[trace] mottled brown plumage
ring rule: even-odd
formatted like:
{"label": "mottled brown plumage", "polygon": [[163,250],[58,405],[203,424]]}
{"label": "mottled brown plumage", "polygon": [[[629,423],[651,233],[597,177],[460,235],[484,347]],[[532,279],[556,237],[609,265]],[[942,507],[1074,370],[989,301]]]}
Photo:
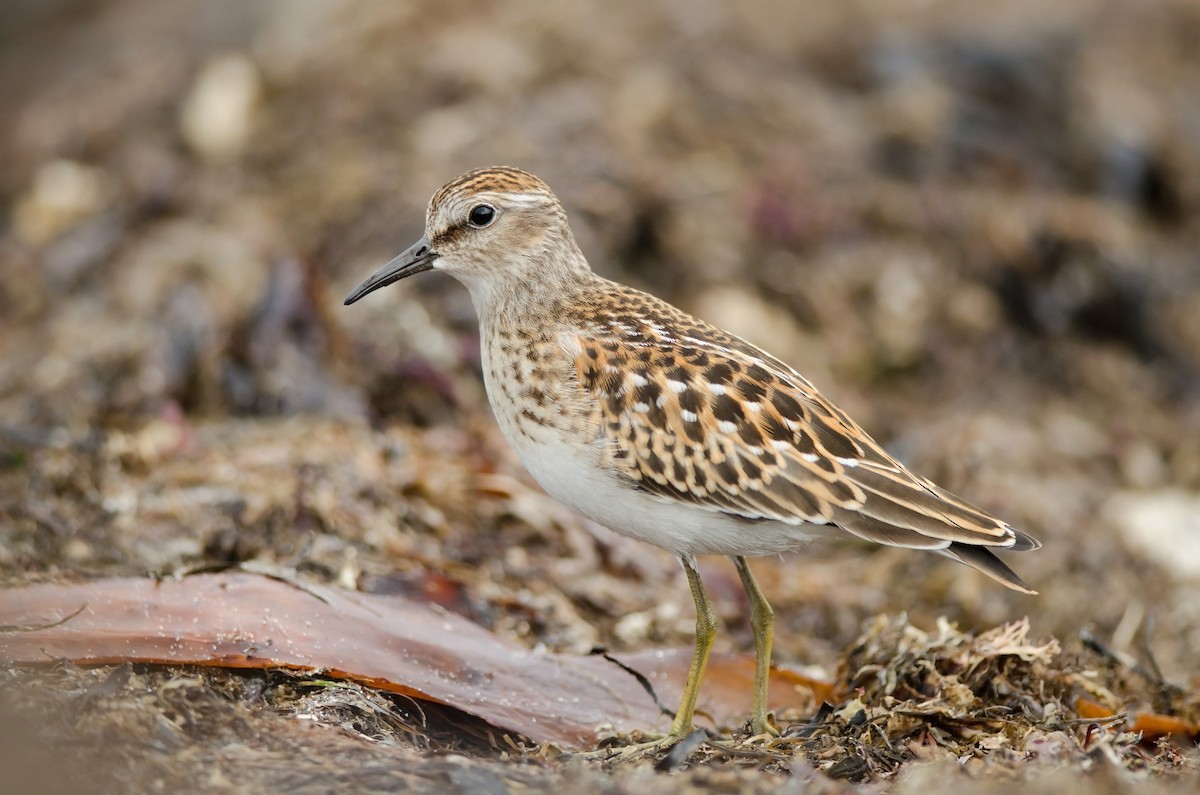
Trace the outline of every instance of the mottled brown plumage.
{"label": "mottled brown plumage", "polygon": [[[744,341],[690,317],[660,300],[613,283],[603,284],[611,299],[603,312],[580,320],[575,372],[580,387],[594,398],[605,438],[611,441],[610,465],[645,490],[667,499],[686,501],[748,519],[799,523],[834,524],[862,538],[884,544],[942,551],[956,543],[1030,550],[1036,543],[1003,522],[905,469],[796,371]],[[985,571],[1010,586],[1027,589],[1000,561],[984,560]]]}
{"label": "mottled brown plumage", "polygon": [[768,732],[765,691],[773,618],[742,557],[797,549],[805,540],[840,530],[882,544],[931,550],[973,566],[1011,588],[1033,593],[991,550],[1033,550],[1039,542],[905,468],[794,369],[747,342],[711,326],[654,297],[594,275],[576,245],[559,202],[541,180],[516,168],[492,168],[467,173],[436,192],[427,213],[426,237],[364,282],[346,302],[420,270],[444,269],[467,285],[481,319],[485,383],[498,423],[530,471],[547,491],[603,525],[675,551],[687,572],[698,610],[696,657],[672,736],[690,731],[696,693],[716,625],[693,560],[698,553],[731,555],[751,599],[758,659],[753,728]]}

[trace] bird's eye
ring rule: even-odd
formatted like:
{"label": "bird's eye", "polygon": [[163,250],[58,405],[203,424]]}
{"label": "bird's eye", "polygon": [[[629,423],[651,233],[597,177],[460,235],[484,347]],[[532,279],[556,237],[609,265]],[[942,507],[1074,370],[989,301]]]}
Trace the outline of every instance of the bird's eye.
{"label": "bird's eye", "polygon": [[468,216],[469,223],[476,228],[480,228],[488,226],[495,219],[496,211],[492,206],[485,204],[481,204],[472,208]]}

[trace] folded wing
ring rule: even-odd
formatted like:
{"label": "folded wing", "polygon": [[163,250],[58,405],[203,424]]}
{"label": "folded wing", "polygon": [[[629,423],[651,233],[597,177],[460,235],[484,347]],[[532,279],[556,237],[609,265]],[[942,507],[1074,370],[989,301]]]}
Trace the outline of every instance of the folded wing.
{"label": "folded wing", "polygon": [[1029,550],[1040,546],[1036,540],[908,470],[795,371],[743,341],[705,325],[674,329],[660,317],[640,324],[632,317],[620,327],[581,333],[572,343],[578,384],[598,406],[599,432],[611,464],[642,488],[664,499],[683,501],[753,521],[832,524],[862,538],[882,544],[936,551],[979,569],[1008,586],[1029,592],[1028,587],[986,548]]}

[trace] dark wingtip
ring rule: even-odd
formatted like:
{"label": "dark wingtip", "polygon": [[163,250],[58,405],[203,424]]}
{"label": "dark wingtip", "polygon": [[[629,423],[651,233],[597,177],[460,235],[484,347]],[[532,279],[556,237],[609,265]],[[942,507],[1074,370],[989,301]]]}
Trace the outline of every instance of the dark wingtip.
{"label": "dark wingtip", "polygon": [[1015,538],[1013,545],[1006,548],[1010,551],[1031,551],[1039,549],[1042,545],[1040,541],[1025,533],[1014,529],[1013,531]]}
{"label": "dark wingtip", "polygon": [[1037,591],[1028,586],[1014,571],[998,558],[987,547],[964,544],[955,542],[945,549],[938,552],[978,570],[1009,588],[1031,595],[1037,595]]}

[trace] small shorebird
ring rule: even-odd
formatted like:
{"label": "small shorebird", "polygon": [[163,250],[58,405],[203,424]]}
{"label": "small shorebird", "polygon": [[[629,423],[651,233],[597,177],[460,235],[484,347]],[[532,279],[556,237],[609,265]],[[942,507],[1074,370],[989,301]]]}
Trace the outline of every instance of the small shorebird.
{"label": "small shorebird", "polygon": [[668,740],[691,733],[699,686],[716,631],[716,619],[697,570],[696,554],[730,555],[749,598],[756,651],[756,674],[751,727],[754,734],[774,733],[767,714],[767,686],[775,618],[744,558],[798,549],[809,539],[843,531],[881,544],[933,551],[972,566],[1010,588],[1034,594],[992,551],[1038,549],[1040,542],[906,469],[794,369],[764,351],[657,298],[595,275],[575,242],[562,206],[542,179],[515,168],[497,167],[472,171],[449,182],[433,195],[427,211],[425,236],[365,280],[344,301],[349,305],[372,291],[426,270],[446,271],[467,286],[480,320],[484,381],[496,419],[525,466],[547,492],[584,515],[616,531],[673,551],[686,572],[697,611],[696,644],[684,692]]}

